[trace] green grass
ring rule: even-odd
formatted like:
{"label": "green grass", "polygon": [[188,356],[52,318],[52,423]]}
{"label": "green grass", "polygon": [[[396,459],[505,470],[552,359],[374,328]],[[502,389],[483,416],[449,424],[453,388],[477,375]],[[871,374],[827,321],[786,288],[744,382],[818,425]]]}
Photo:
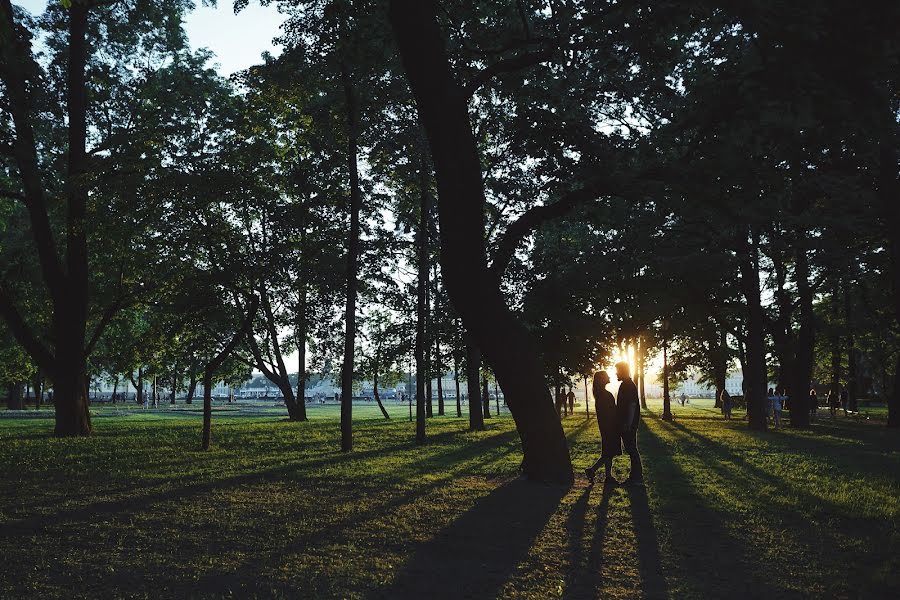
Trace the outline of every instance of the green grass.
{"label": "green grass", "polygon": [[[820,419],[810,431],[749,432],[743,422],[724,423],[708,402],[696,400],[691,407],[676,407],[673,425],[658,420],[659,406],[651,404],[639,436],[648,483],[646,489],[590,487],[582,477],[569,490],[517,481],[518,439],[509,417],[491,419],[485,432],[467,433],[465,418],[438,417],[428,422],[429,444],[416,448],[405,406],[392,405],[393,422],[379,420],[376,406],[358,407],[354,452],[338,452],[337,406],[312,407],[310,423],[295,425],[278,416],[235,417],[222,410],[213,417],[213,451],[199,452],[200,419],[196,414],[131,411],[129,416],[99,417],[112,409],[95,410],[96,435],[87,439],[52,440],[50,419],[0,419],[0,549],[6,566],[0,573],[0,597],[150,597],[471,598],[794,597],[882,598],[900,595],[900,437],[875,420]],[[588,466],[598,449],[596,423],[578,415],[564,420],[576,469]],[[627,475],[627,458],[616,463],[617,476]]]}

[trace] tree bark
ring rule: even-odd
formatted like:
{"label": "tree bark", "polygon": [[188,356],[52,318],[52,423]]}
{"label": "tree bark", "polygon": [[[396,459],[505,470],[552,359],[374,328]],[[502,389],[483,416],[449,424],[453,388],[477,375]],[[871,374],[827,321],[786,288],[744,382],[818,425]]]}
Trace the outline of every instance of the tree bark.
{"label": "tree bark", "polygon": [[352,398],[355,357],[356,311],[358,280],[358,261],[360,241],[360,215],[362,202],[358,166],[358,120],[356,95],[348,64],[342,58],[341,67],[341,78],[345,96],[348,146],[347,150],[350,190],[350,228],[348,234],[346,265],[346,299],[344,351],[341,388],[341,451],[346,452],[352,450]]}
{"label": "tree bark", "polygon": [[[273,310],[264,286],[260,286],[259,291],[260,302],[263,309],[263,318],[267,333],[272,345],[270,359],[275,359],[271,369],[267,363],[251,329],[248,333],[246,340],[257,368],[281,393],[291,421],[297,421],[302,420],[300,407],[295,397],[278,339],[278,333]],[[303,407],[305,413],[305,403]]]}
{"label": "tree bark", "polygon": [[815,318],[813,304],[813,291],[809,281],[809,267],[805,234],[798,231],[795,243],[795,277],[798,294],[799,314],[799,326],[794,346],[791,374],[791,396],[790,419],[792,427],[807,428],[810,423],[809,394],[815,359]]}
{"label": "tree bark", "polygon": [[190,373],[190,377],[189,386],[186,395],[185,404],[191,405],[196,391],[197,381],[196,375],[193,371]]}
{"label": "tree bark", "polygon": [[490,405],[490,397],[488,385],[488,381],[486,375],[484,375],[482,381],[482,398],[485,418],[491,418]]}
{"label": "tree bark", "polygon": [[51,300],[51,330],[55,348],[53,353],[41,342],[22,318],[8,293],[0,285],[0,313],[14,337],[54,382],[55,436],[78,436],[92,433],[84,378],[86,374],[86,330],[88,299],[88,274],[86,217],[87,195],[86,123],[87,101],[85,71],[88,49],[86,38],[88,6],[84,3],[75,3],[69,10],[67,93],[68,140],[65,217],[65,259],[61,261],[51,226],[31,119],[33,103],[28,96],[28,67],[33,61],[28,40],[21,39],[9,0],[1,0],[0,5],[0,50],[4,67],[2,73],[6,94],[6,103],[15,131],[12,149],[24,193],[23,200],[29,216],[30,227],[44,282]]}
{"label": "tree bark", "polygon": [[723,327],[719,327],[719,338],[718,351],[714,356],[714,371],[716,394],[714,408],[722,408],[721,396],[726,386],[728,367],[728,356],[727,335]]}
{"label": "tree bark", "polygon": [[[896,321],[900,326],[900,173],[898,173],[897,132],[896,122],[893,118],[893,111],[887,111],[891,116],[890,127],[887,127],[880,144],[878,193],[884,213],[890,256],[891,280],[894,314]],[[898,353],[894,378],[894,389],[888,396],[888,412],[887,427],[900,428],[900,353]]]}
{"label": "tree bark", "polygon": [[380,398],[378,387],[378,375],[377,368],[374,375],[373,390],[373,394],[379,408],[382,414],[386,420],[390,420],[390,417]]}
{"label": "tree bark", "polygon": [[466,372],[467,387],[467,391],[469,399],[469,431],[479,431],[484,430],[484,419],[481,404],[479,383],[481,364],[481,357],[480,352],[472,340],[470,335],[467,331],[465,335],[467,356],[466,360],[467,374]]}
{"label": "tree bark", "polygon": [[857,407],[858,384],[857,379],[857,352],[855,346],[855,340],[852,316],[852,301],[849,288],[849,282],[845,280],[844,285],[844,298],[845,320],[847,335],[848,370],[847,377],[848,409],[851,412],[857,412]]}
{"label": "tree bark", "polygon": [[305,397],[306,381],[307,377],[306,372],[306,355],[307,321],[306,309],[307,299],[307,292],[305,284],[301,284],[299,303],[298,309],[299,313],[298,325],[296,333],[298,348],[298,376],[296,400],[297,400],[297,420],[303,422],[308,420]]}
{"label": "tree bark", "polygon": [[22,395],[22,384],[17,382],[10,385],[8,389],[7,406],[8,410],[22,410],[24,407]]}
{"label": "tree bark", "polygon": [[456,407],[457,417],[462,417],[461,402],[461,393],[459,375],[459,362],[458,357],[454,351],[454,379],[455,387]]}
{"label": "tree bark", "polygon": [[559,420],[554,418],[553,403],[542,375],[543,371],[536,344],[527,331],[510,312],[497,280],[487,269],[484,234],[484,213],[485,197],[481,165],[468,114],[467,100],[451,71],[443,41],[444,37],[436,22],[436,5],[433,1],[411,0],[391,0],[389,15],[403,64],[416,101],[419,117],[428,137],[438,185],[442,275],[451,302],[497,377],[517,426],[524,452],[523,471],[529,479],[571,484],[574,476],[566,440]]}
{"label": "tree bark", "polygon": [[645,340],[639,337],[638,340],[638,351],[639,391],[639,395],[641,408],[647,410],[647,406],[645,388],[645,365],[646,357]]}
{"label": "tree bark", "polygon": [[741,286],[747,305],[746,370],[744,374],[744,381],[747,388],[746,392],[749,428],[766,431],[767,373],[765,359],[765,319],[760,296],[758,254],[756,238],[754,234],[749,234],[752,240],[744,239],[740,262],[741,276]]}
{"label": "tree bark", "polygon": [[423,154],[420,161],[419,218],[417,233],[417,319],[415,345],[416,381],[416,443],[421,444],[425,442],[425,419],[429,415],[426,410],[426,391],[430,394],[430,390],[426,390],[426,380],[428,376],[427,355],[428,342],[427,335],[427,292],[429,281],[428,255],[429,241],[428,221],[430,210],[430,198],[426,185],[427,180],[426,165],[426,159]]}

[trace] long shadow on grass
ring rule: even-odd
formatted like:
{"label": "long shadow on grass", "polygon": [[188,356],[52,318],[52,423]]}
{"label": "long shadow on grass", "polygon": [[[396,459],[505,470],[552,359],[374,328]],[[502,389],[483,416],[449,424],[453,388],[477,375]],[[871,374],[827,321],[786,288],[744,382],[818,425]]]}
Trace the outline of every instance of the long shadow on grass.
{"label": "long shadow on grass", "polygon": [[[101,515],[121,513],[125,505],[131,512],[152,507],[161,502],[181,500],[217,490],[230,489],[270,480],[276,480],[291,476],[291,480],[315,479],[315,469],[342,462],[362,461],[415,448],[411,442],[387,448],[377,448],[367,451],[350,454],[336,453],[326,458],[291,461],[276,468],[269,468],[199,483],[187,483],[184,479],[137,489],[151,492],[136,496],[133,489],[123,497],[94,503],[81,507],[63,510],[51,515],[41,515],[3,524],[0,539],[14,537],[24,534],[33,534],[56,525],[94,519]],[[482,455],[491,447],[507,445],[505,455],[515,448],[508,445],[516,435],[514,430],[485,437],[444,453],[437,453],[405,465],[395,474],[394,479],[401,479],[433,471],[443,465]],[[297,477],[297,470],[303,468],[305,477]],[[361,483],[356,479],[349,484],[355,487]],[[440,434],[431,440],[446,437]],[[456,436],[464,434],[452,432]]]}
{"label": "long shadow on grass", "polygon": [[472,508],[454,521],[429,541],[419,546],[389,587],[376,590],[371,594],[372,598],[406,599],[439,598],[496,598],[521,561],[527,556],[530,548],[557,508],[566,490],[558,487],[540,485],[520,480],[515,480],[501,486],[476,502]]}
{"label": "long shadow on grass", "polygon": [[596,510],[595,530],[591,540],[589,552],[585,555],[583,548],[584,526],[586,519],[590,495],[595,486],[588,486],[572,507],[566,526],[570,544],[570,562],[566,575],[565,598],[576,599],[597,597],[602,585],[603,546],[607,528],[609,503],[615,488],[610,485],[602,485],[602,498]]}
{"label": "long shadow on grass", "polygon": [[[738,539],[730,534],[725,518],[691,482],[690,475],[672,459],[670,447],[649,426],[639,430],[640,443],[647,456],[647,469],[650,480],[655,489],[662,518],[666,519],[669,544],[667,548],[669,559],[675,562],[679,579],[690,589],[679,590],[680,594],[702,597],[720,597],[726,593],[738,597],[772,597],[771,590],[761,576],[765,571],[765,565],[758,564],[746,541]],[[659,564],[663,557],[652,554],[653,539],[648,537],[641,541],[638,522],[650,520],[646,495],[636,497],[632,492],[632,510],[637,512],[634,518],[639,545],[648,547],[641,559],[642,581],[659,589],[660,583],[652,579],[662,575],[649,573],[646,569]]]}
{"label": "long shadow on grass", "polygon": [[644,598],[665,598],[668,594],[666,582],[662,572],[662,564],[657,533],[651,514],[646,489],[642,486],[633,486],[628,489],[633,523],[635,534],[642,587]]}

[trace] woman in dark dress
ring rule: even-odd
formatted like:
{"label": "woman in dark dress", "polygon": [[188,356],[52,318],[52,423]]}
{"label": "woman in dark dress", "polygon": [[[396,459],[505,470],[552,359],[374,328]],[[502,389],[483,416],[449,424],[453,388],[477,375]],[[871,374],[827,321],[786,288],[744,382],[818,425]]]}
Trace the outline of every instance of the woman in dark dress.
{"label": "woman in dark dress", "polygon": [[588,478],[593,484],[595,474],[602,463],[605,467],[605,483],[612,484],[616,482],[611,473],[613,458],[622,453],[621,440],[614,396],[606,389],[606,385],[610,383],[610,378],[606,371],[595,372],[593,379],[593,393],[595,401],[595,410],[601,435],[602,445],[601,457],[590,467],[584,470]]}

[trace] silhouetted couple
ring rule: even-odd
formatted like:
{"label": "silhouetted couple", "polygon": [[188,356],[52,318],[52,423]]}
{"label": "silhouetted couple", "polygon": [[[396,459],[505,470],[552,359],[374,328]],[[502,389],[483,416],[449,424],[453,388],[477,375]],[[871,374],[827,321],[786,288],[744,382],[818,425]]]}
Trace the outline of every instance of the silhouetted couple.
{"label": "silhouetted couple", "polygon": [[623,446],[631,461],[631,471],[624,484],[643,484],[643,476],[641,460],[637,449],[636,436],[640,420],[640,408],[637,388],[630,375],[630,365],[626,362],[616,363],[616,377],[621,382],[616,398],[605,388],[611,381],[606,371],[595,372],[593,380],[593,392],[595,400],[595,410],[601,435],[602,444],[601,457],[590,467],[584,471],[592,484],[595,474],[601,465],[605,465],[605,484],[617,483],[611,472],[614,457],[621,454]]}

